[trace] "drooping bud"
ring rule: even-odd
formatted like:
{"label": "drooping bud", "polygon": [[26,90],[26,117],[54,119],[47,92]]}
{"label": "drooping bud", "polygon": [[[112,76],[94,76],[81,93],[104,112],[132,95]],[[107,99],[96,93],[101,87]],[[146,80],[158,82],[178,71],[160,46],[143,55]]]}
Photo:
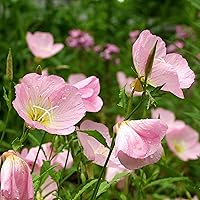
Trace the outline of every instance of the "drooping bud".
{"label": "drooping bud", "polygon": [[155,55],[157,43],[158,43],[158,40],[157,40],[154,46],[150,52],[149,56],[148,57],[147,62],[145,66],[145,79],[146,81],[148,77],[151,72],[152,68]]}
{"label": "drooping bud", "polygon": [[33,183],[32,178],[30,173],[30,169],[27,163],[19,157],[17,155],[14,151],[10,150],[6,152],[1,156],[3,163],[1,170],[1,194],[3,199],[16,200],[16,199],[33,200],[34,198],[34,194]]}
{"label": "drooping bud", "polygon": [[136,78],[130,85],[132,89],[133,88],[134,91],[138,92],[142,92],[143,91],[143,87],[141,82],[143,81],[142,78],[138,79],[140,78]]}
{"label": "drooping bud", "polygon": [[36,73],[40,75],[42,75],[42,69],[41,65],[38,65],[36,68]]}
{"label": "drooping bud", "polygon": [[6,76],[9,81],[12,81],[13,79],[13,67],[12,56],[11,49],[9,49],[8,56],[7,56],[6,71]]}

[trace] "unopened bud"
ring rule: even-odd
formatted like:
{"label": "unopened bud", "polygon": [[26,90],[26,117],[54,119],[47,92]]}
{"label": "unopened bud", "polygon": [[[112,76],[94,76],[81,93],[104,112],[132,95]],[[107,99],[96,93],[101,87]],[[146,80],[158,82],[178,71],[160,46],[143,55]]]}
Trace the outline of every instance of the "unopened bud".
{"label": "unopened bud", "polygon": [[133,88],[134,91],[138,92],[142,92],[143,91],[143,87],[141,81],[143,80],[141,79],[137,78],[130,84],[131,88]]}
{"label": "unopened bud", "polygon": [[13,79],[13,67],[12,56],[11,49],[9,49],[8,56],[7,57],[6,72],[6,76],[8,80],[12,81]]}
{"label": "unopened bud", "polygon": [[155,55],[157,43],[159,41],[157,40],[154,46],[150,52],[150,54],[149,54],[145,68],[145,79],[147,79],[147,78],[151,72],[152,68]]}
{"label": "unopened bud", "polygon": [[40,75],[42,75],[42,69],[41,65],[38,65],[36,69],[36,73]]}

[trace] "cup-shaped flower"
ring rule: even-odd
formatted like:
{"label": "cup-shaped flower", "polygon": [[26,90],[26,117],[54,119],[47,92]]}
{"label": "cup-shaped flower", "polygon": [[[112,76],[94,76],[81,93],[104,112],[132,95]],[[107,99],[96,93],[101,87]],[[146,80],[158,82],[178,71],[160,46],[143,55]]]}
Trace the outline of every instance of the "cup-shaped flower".
{"label": "cup-shaped flower", "polygon": [[143,120],[135,120],[119,122],[115,128],[117,134],[115,144],[116,154],[120,161],[122,165],[123,165],[128,169],[137,169],[147,165],[155,163],[161,158],[163,149],[162,151],[161,141],[165,135],[167,128],[167,126],[159,120],[153,119],[145,119]]}
{"label": "cup-shaped flower", "polygon": [[189,88],[194,81],[195,76],[193,72],[189,67],[187,61],[181,55],[174,53],[166,54],[166,49],[164,41],[160,37],[151,34],[149,30],[143,30],[136,41],[133,45],[132,52],[133,58],[133,62],[139,78],[143,78],[145,75],[145,69],[149,55],[156,43],[157,42],[155,55],[153,63],[152,70],[147,79],[147,83],[155,87],[162,86],[161,90],[168,91],[172,93],[180,98],[184,98],[183,91],[180,89]]}
{"label": "cup-shaped flower", "polygon": [[53,56],[63,49],[64,45],[60,43],[54,43],[53,35],[51,33],[47,32],[36,32],[34,33],[28,32],[26,36],[26,39],[28,46],[29,49],[35,57],[43,59],[48,58]]}
{"label": "cup-shaped flower", "polygon": [[[83,131],[90,130],[95,130],[102,134],[102,135],[105,139],[108,146],[110,147],[111,143],[111,140],[108,129],[105,125],[100,123],[94,122],[90,120],[85,120],[85,121],[81,123],[79,132],[78,130],[77,133],[80,142],[83,147],[83,150],[86,157],[94,163],[98,165],[103,166],[105,162],[109,152],[109,148],[106,147],[94,138],[95,137],[90,136],[83,132]],[[120,168],[124,169],[124,168],[120,163],[118,159],[114,153],[115,153],[114,149],[113,152],[108,163],[108,167]]]}
{"label": "cup-shaped flower", "polygon": [[17,156],[15,152],[10,150],[10,151],[3,153],[1,159],[4,160],[1,170],[1,194],[3,199],[6,200],[17,200],[15,199],[24,200],[33,200],[34,198],[34,192],[32,178],[30,173],[30,169],[27,163],[19,157]]}
{"label": "cup-shaped flower", "polygon": [[76,87],[66,84],[64,80],[60,77],[53,75],[48,76],[44,75],[40,75],[33,73],[31,73],[26,75],[22,78],[20,83],[15,86],[15,91],[16,97],[14,101],[13,100],[13,105],[19,116],[23,118],[28,126],[33,128],[40,129],[44,130],[52,134],[65,135],[72,133],[75,129],[75,124],[80,121],[85,114],[86,111],[82,100],[78,90]]}
{"label": "cup-shaped flower", "polygon": [[103,104],[103,103],[102,99],[98,96],[100,92],[100,85],[99,80],[97,77],[93,76],[91,76],[87,78],[82,74],[73,74],[69,76],[68,80],[69,84],[70,84],[77,88],[79,91],[85,107],[88,112],[97,112],[102,108]]}
{"label": "cup-shaped flower", "polygon": [[[71,167],[73,163],[73,159],[71,153],[66,150],[61,151],[63,152],[55,153],[55,152],[52,147],[52,144],[50,143],[46,143],[44,144],[43,144],[39,152],[38,157],[35,164],[34,172],[37,173],[39,172],[43,164],[43,160],[44,161],[50,160],[51,165],[57,165],[56,170],[58,170],[65,167],[65,162],[67,158],[67,163],[66,168],[70,168]],[[23,149],[21,153],[21,155],[28,164],[31,168],[32,167],[36,157],[39,147],[33,147],[28,151],[27,149]]]}
{"label": "cup-shaped flower", "polygon": [[198,159],[200,156],[200,143],[198,142],[199,136],[199,134],[192,128],[184,123],[184,122],[179,120],[175,120],[175,114],[170,111],[160,108],[158,108],[152,111],[152,118],[158,118],[158,117],[168,125],[168,129],[166,135],[166,140],[170,150],[180,159],[184,161]]}

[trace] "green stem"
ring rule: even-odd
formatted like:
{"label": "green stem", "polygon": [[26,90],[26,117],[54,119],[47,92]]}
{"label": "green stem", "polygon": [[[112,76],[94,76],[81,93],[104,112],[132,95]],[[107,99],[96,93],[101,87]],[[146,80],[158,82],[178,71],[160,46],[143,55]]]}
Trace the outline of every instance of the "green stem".
{"label": "green stem", "polygon": [[0,140],[0,144],[1,144],[4,138],[8,122],[10,114],[10,113],[12,106],[11,102],[12,100],[12,82],[10,82],[9,85],[8,100],[9,98],[9,106],[7,115],[4,127],[2,133]]}
{"label": "green stem", "polygon": [[109,160],[114,147],[115,141],[115,135],[112,139],[112,140],[109,153],[102,169],[99,177],[95,187],[94,190],[94,191],[90,200],[95,200],[96,198],[96,197],[100,184],[102,178],[107,165]]}
{"label": "green stem", "polygon": [[45,137],[46,133],[45,131],[41,140],[37,154],[36,153],[36,158],[35,159],[32,167],[31,174],[33,173],[36,163],[39,153],[40,150]]}
{"label": "green stem", "polygon": [[67,156],[65,162],[64,168],[62,170],[58,183],[58,196],[59,196],[61,185],[62,185],[61,180],[63,176],[65,168],[66,168],[69,156],[69,151],[68,149]]}
{"label": "green stem", "polygon": [[128,120],[138,109],[142,104],[143,103],[145,99],[144,100],[145,93],[144,91],[141,97],[140,101],[137,105],[127,117],[125,117],[125,120]]}

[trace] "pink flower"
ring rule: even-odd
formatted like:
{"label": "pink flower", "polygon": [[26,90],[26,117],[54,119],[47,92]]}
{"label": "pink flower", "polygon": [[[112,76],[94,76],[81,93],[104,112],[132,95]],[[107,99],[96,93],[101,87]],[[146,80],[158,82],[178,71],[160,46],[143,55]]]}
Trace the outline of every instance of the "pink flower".
{"label": "pink flower", "polygon": [[107,43],[101,52],[100,51],[100,56],[105,60],[112,60],[114,56],[115,57],[118,56],[118,55],[120,51],[119,47],[118,47],[114,44],[108,43],[108,45]]}
{"label": "pink flower", "polygon": [[[105,180],[109,181],[108,182],[112,181],[113,178],[118,174],[125,172],[130,172],[132,171],[125,169],[127,168],[122,169],[124,168],[115,168],[109,167],[106,169]],[[125,183],[125,179],[122,177],[117,184],[117,188],[120,189],[122,189],[124,187]]]}
{"label": "pink flower", "polygon": [[[47,143],[42,145],[42,149],[40,149],[38,157],[36,161],[36,163],[34,171],[37,173],[39,172],[41,167],[42,167],[44,161],[50,160],[52,166],[55,165],[59,165],[55,168],[58,170],[62,168],[64,168],[66,159],[68,154],[68,157],[66,169],[71,167],[73,163],[73,159],[71,153],[66,150],[63,151],[59,153],[57,153],[53,150],[52,145],[51,143]],[[32,148],[28,151],[27,149],[23,149],[23,150],[21,153],[21,155],[31,168],[32,168],[34,162],[38,151],[39,147],[35,147],[33,148]]]}
{"label": "pink flower", "polygon": [[185,39],[190,37],[189,33],[187,31],[187,27],[182,25],[176,25],[176,37],[181,39]]}
{"label": "pink flower", "polygon": [[[109,152],[109,149],[95,139],[94,137],[90,136],[83,132],[81,131],[88,130],[95,130],[102,134],[102,135],[105,139],[108,146],[112,145],[111,144],[111,139],[110,137],[108,128],[103,124],[91,121],[92,120],[86,120],[80,125],[80,129],[77,133],[78,137],[80,142],[83,147],[84,153],[86,157],[94,163],[98,165],[103,166],[105,162]],[[120,168],[124,169],[124,168],[116,157],[113,150],[113,152],[108,163],[108,167]]]}
{"label": "pink flower", "polygon": [[155,55],[151,73],[148,75],[147,83],[155,87],[162,86],[162,90],[171,92],[172,93],[180,98],[185,98],[181,89],[189,88],[194,81],[195,76],[193,72],[189,67],[187,61],[181,55],[174,53],[166,54],[166,49],[164,41],[159,37],[151,34],[149,30],[145,30],[141,32],[139,37],[133,45],[132,51],[133,57],[133,62],[139,78],[145,77],[145,68],[147,61],[147,59],[157,40],[157,43]]}
{"label": "pink flower", "polygon": [[87,50],[93,47],[94,45],[94,39],[89,34],[89,33],[81,31],[81,30],[78,29],[74,29],[69,31],[69,35],[66,40],[67,47],[68,46],[72,48],[83,48]]}
{"label": "pink flower", "polygon": [[93,76],[87,77],[89,78],[84,78],[84,75],[82,74],[73,74],[69,76],[68,80],[69,84],[70,84],[77,88],[80,93],[85,107],[88,112],[97,112],[102,108],[103,104],[103,103],[102,99],[98,96],[100,92],[100,85],[99,80],[97,77]]}
{"label": "pink flower", "polygon": [[51,57],[58,53],[59,51],[63,49],[64,45],[60,43],[58,43],[54,44],[54,40],[52,34],[47,32],[36,32],[32,34],[33,33],[28,32],[26,36],[26,40],[28,45],[28,47],[34,56],[40,58],[44,59],[47,58]]}
{"label": "pink flower", "polygon": [[137,169],[150,164],[156,163],[161,158],[163,149],[162,151],[161,141],[165,135],[167,128],[167,126],[159,120],[149,119],[139,120],[124,121],[115,125],[115,129],[117,133],[115,144],[116,150],[116,154],[120,161],[122,165],[123,165],[128,169],[132,170],[133,169]]}
{"label": "pink flower", "polygon": [[175,41],[174,43],[167,46],[167,53],[171,53],[176,52],[177,49],[182,49],[184,47],[184,43],[181,41]]}
{"label": "pink flower", "polygon": [[40,191],[37,192],[36,199],[42,199],[44,198],[46,200],[51,200],[56,198],[56,192],[58,188],[56,182],[54,181],[53,180],[49,175],[48,177],[45,181],[43,185],[41,186]]}
{"label": "pink flower", "polygon": [[[131,85],[135,79],[132,77],[126,77],[125,73],[121,71],[120,71],[118,72],[117,73],[117,81],[120,87],[121,88],[125,88],[125,93],[126,91],[127,95],[131,95],[131,93],[133,89],[131,86]],[[140,92],[134,92],[134,95],[137,96],[141,96],[142,93]]]}
{"label": "pink flower", "polygon": [[167,110],[160,108],[158,108],[152,111],[152,118],[158,118],[158,117],[168,125],[168,129],[166,135],[166,140],[169,147],[172,152],[183,161],[199,159],[197,158],[200,157],[200,143],[198,142],[199,134],[193,129],[182,121],[178,120],[175,120],[175,115],[171,112]]}
{"label": "pink flower", "polygon": [[1,194],[4,200],[14,200],[18,199],[23,200],[33,200],[34,198],[34,192],[32,178],[30,173],[30,169],[27,163],[19,157],[14,153],[15,152],[10,150],[10,151],[3,153],[2,157],[1,157],[4,161],[1,170]]}
{"label": "pink flower", "polygon": [[140,30],[134,30],[136,31],[132,31],[129,33],[129,37],[132,43],[134,43],[139,35],[140,34]]}
{"label": "pink flower", "polygon": [[75,129],[74,125],[82,119],[85,114],[85,108],[82,100],[80,95],[78,91],[74,86],[68,85],[65,82],[61,77],[53,75],[48,76],[44,75],[40,75],[33,73],[31,73],[26,75],[22,78],[21,83],[15,86],[15,91],[16,97],[14,101],[13,100],[13,105],[19,116],[23,118],[28,126],[33,128],[40,129],[44,130],[52,134],[65,135],[72,133]]}

